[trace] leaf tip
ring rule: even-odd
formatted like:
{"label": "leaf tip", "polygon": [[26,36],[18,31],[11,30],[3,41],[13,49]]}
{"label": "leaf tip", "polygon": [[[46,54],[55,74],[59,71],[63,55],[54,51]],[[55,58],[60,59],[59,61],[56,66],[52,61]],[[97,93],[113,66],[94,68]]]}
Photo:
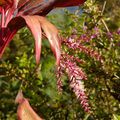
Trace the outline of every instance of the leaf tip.
{"label": "leaf tip", "polygon": [[19,91],[16,97],[15,102],[16,103],[21,103],[23,101],[24,97],[22,91],[23,90],[19,90]]}

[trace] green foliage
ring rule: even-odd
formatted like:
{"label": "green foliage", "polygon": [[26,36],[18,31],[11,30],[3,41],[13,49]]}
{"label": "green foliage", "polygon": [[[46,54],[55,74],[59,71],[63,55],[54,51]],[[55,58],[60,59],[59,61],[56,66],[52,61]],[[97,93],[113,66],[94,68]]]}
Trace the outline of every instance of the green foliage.
{"label": "green foliage", "polygon": [[[64,91],[61,96],[57,90],[56,81],[55,70],[55,60],[53,55],[49,47],[49,43],[45,40],[42,44],[41,62],[39,66],[36,66],[34,55],[34,50],[32,49],[34,45],[32,36],[29,31],[25,28],[19,31],[14,39],[10,44],[5,53],[0,63],[0,104],[0,120],[16,120],[16,109],[17,105],[14,104],[14,100],[16,96],[19,89],[22,89],[26,98],[30,99],[30,102],[35,111],[42,117],[47,120],[109,120],[111,119],[116,120],[120,120],[120,86],[120,42],[120,35],[116,33],[117,29],[112,28],[111,22],[115,20],[109,16],[109,21],[106,16],[110,14],[107,13],[108,8],[101,14],[103,2],[102,4],[95,3],[90,0],[87,1],[84,7],[85,12],[81,14],[77,14],[77,12],[74,14],[65,11],[62,15],[56,14],[48,16],[49,19],[55,24],[56,24],[61,31],[61,33],[65,38],[69,37],[75,32],[79,38],[83,34],[89,37],[95,33],[94,27],[96,26],[100,33],[98,37],[92,39],[88,42],[83,42],[84,45],[94,50],[97,50],[103,57],[103,63],[97,62],[97,61],[82,53],[75,53],[72,51],[76,57],[82,58],[85,62],[84,64],[77,63],[84,69],[88,77],[88,79],[85,83],[86,92],[89,97],[89,102],[92,110],[91,114],[84,113],[78,100],[77,101],[75,96],[68,87],[68,83],[64,81],[64,85],[63,87]],[[113,32],[111,38],[108,34],[108,32]],[[120,28],[120,24],[116,24],[116,28]],[[83,30],[85,26],[89,29]],[[66,75],[63,79],[67,79]]]}

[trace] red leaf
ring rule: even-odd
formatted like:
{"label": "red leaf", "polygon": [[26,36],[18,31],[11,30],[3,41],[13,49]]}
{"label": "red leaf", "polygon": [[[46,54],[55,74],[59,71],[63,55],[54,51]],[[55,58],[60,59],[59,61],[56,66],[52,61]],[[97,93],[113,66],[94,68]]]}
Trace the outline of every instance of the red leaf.
{"label": "red leaf", "polygon": [[36,63],[38,64],[40,59],[41,49],[41,38],[42,40],[41,32],[41,28],[39,20],[39,16],[23,16],[24,20],[25,18],[26,23],[31,31],[35,39],[35,45],[36,59]]}
{"label": "red leaf", "polygon": [[[43,0],[20,0],[19,5],[18,5],[18,8],[23,5],[26,4],[25,6],[20,9],[20,12],[25,12],[33,9],[31,9],[38,6],[40,7],[41,3],[43,2]],[[27,4],[26,4],[27,3]]]}
{"label": "red leaf", "polygon": [[3,6],[12,2],[11,0],[0,0],[0,6]]}
{"label": "red leaf", "polygon": [[41,50],[41,28],[43,29],[50,43],[52,50],[56,57],[56,62],[57,66],[59,64],[60,56],[60,43],[58,35],[58,31],[57,28],[48,21],[43,17],[39,16],[35,16],[35,15],[33,16],[23,16],[23,17],[26,21],[26,23],[30,29],[34,37],[36,42],[35,41],[36,51],[36,60],[37,64],[39,63]]}
{"label": "red leaf", "polygon": [[66,7],[75,6],[79,6],[79,5],[84,3],[86,0],[58,0],[57,4],[54,6],[59,7]]}
{"label": "red leaf", "polygon": [[19,104],[17,111],[17,114],[18,120],[41,120],[43,119],[39,117],[32,108],[29,103],[27,99],[25,98],[24,97],[22,93],[22,91],[19,91],[15,101],[16,103],[20,103]]}
{"label": "red leaf", "polygon": [[[2,57],[3,53],[4,52],[6,47],[10,42],[16,33],[17,31],[17,29],[15,29],[12,31],[11,31],[8,29],[1,29],[0,32],[1,32],[0,35],[0,59]],[[5,33],[5,37],[3,36],[2,35],[2,33]],[[3,37],[5,38],[3,39],[2,37]]]}
{"label": "red leaf", "polygon": [[56,57],[56,63],[58,66],[60,59],[60,40],[58,35],[58,31],[56,27],[48,21],[47,20],[45,17],[41,17],[40,15],[39,19],[41,24],[41,26],[45,33],[50,43],[52,50]]}
{"label": "red leaf", "polygon": [[31,0],[20,0],[18,4],[18,10],[20,8],[29,2]]}
{"label": "red leaf", "polygon": [[22,103],[23,99],[24,99],[23,95],[22,90],[20,90],[17,95],[15,101],[15,103],[20,103],[18,104]]}

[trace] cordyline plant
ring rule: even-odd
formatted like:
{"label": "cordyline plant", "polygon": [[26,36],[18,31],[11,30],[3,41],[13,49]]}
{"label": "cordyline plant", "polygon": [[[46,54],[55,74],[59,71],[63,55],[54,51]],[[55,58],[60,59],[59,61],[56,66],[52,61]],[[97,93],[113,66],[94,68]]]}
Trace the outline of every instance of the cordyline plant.
{"label": "cordyline plant", "polygon": [[[57,76],[59,80],[58,81],[58,87],[62,86],[61,83],[60,77],[62,73],[62,69],[65,69],[70,79],[70,86],[73,90],[77,97],[77,98],[81,100],[81,103],[85,111],[89,111],[89,106],[87,102],[87,98],[84,92],[84,88],[83,84],[81,80],[86,78],[86,76],[82,70],[78,67],[77,66],[73,58],[66,54],[62,53],[62,57],[61,55],[60,48],[60,39],[59,37],[57,28],[46,19],[45,16],[47,14],[53,9],[57,7],[63,7],[76,6],[81,4],[85,2],[85,0],[0,0],[0,58],[1,58],[4,52],[6,47],[10,42],[13,38],[17,31],[23,27],[26,26],[29,28],[33,35],[35,40],[35,53],[36,63],[38,64],[40,59],[41,49],[42,31],[44,32],[50,43],[51,47],[52,50],[56,57],[56,63],[58,66],[58,72]],[[18,110],[18,119],[21,120],[26,120],[31,117],[31,120],[38,120],[42,119],[38,117],[32,109],[29,104],[27,99],[25,99],[22,95],[22,93],[18,93],[18,99],[15,101],[20,104]],[[81,45],[81,49],[85,49],[82,47]]]}
{"label": "cordyline plant", "polygon": [[54,8],[57,7],[62,7],[78,5],[84,2],[84,0],[76,0],[76,2],[74,2],[71,0],[0,0],[0,11],[1,15],[0,28],[0,57],[1,57],[6,47],[12,39],[18,30],[26,25],[28,26],[28,27],[31,31],[35,39],[35,44],[36,58],[36,62],[39,63],[41,50],[41,36],[42,38],[41,31],[42,33],[41,28],[42,28],[46,35],[49,40],[51,47],[55,55],[57,60],[57,64],[59,63],[60,53],[60,44],[57,30],[52,24],[47,21],[45,17],[41,17],[44,15],[45,15]]}

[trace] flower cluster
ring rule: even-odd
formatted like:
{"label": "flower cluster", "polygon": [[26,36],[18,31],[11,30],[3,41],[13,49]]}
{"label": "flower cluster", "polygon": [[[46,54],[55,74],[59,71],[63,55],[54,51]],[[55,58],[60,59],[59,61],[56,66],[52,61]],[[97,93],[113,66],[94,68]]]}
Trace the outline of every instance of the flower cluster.
{"label": "flower cluster", "polygon": [[96,51],[81,44],[80,40],[79,39],[77,40],[69,38],[70,39],[64,40],[63,39],[63,44],[64,44],[69,48],[73,50],[77,50],[81,52],[83,52],[93,58],[97,60],[98,61],[102,62],[103,60],[102,56]]}
{"label": "flower cluster", "polygon": [[120,35],[120,27],[117,31],[117,34]]}
{"label": "flower cluster", "polygon": [[62,76],[64,73],[68,75],[69,82],[69,86],[75,94],[78,100],[82,101],[80,102],[85,111],[88,112],[90,111],[90,108],[88,103],[87,96],[85,92],[84,83],[83,85],[84,80],[87,80],[87,77],[85,73],[82,68],[77,65],[77,63],[82,64],[83,64],[86,62],[78,57],[74,56],[72,51],[79,53],[81,52],[84,53],[89,56],[100,62],[104,61],[103,60],[102,56],[96,51],[90,48],[91,47],[86,47],[84,43],[89,42],[90,40],[95,38],[99,36],[99,30],[96,28],[95,27],[93,34],[91,35],[84,34],[79,37],[75,34],[77,33],[72,34],[71,37],[70,37],[66,39],[62,39],[63,48],[63,52],[61,54],[60,63],[57,69],[57,84],[59,92],[62,92],[63,89],[62,88],[63,84],[61,78],[62,80]]}
{"label": "flower cluster", "polygon": [[62,89],[62,85],[63,87],[62,83],[61,78],[65,71],[65,73],[67,73],[69,80],[69,85],[72,90],[75,94],[77,98],[77,99],[81,101],[81,104],[85,111],[88,112],[90,111],[90,108],[88,103],[86,94],[85,93],[84,85],[82,80],[87,80],[87,76],[86,75],[81,68],[77,66],[76,61],[76,60],[82,63],[82,60],[78,59],[80,58],[76,58],[73,56],[69,55],[66,53],[62,53],[60,61],[60,65],[59,65],[57,73],[57,77],[58,81],[57,80],[58,89],[61,93]]}

